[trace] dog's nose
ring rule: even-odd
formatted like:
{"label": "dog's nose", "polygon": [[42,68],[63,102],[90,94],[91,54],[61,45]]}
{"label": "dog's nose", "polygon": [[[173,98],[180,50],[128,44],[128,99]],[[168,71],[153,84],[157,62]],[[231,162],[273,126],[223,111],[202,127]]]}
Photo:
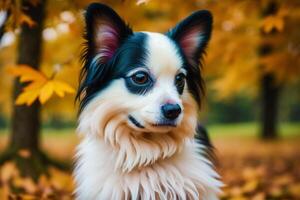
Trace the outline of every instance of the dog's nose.
{"label": "dog's nose", "polygon": [[176,119],[179,115],[181,112],[181,107],[177,104],[166,104],[161,107],[161,109],[163,114],[165,118],[172,120]]}

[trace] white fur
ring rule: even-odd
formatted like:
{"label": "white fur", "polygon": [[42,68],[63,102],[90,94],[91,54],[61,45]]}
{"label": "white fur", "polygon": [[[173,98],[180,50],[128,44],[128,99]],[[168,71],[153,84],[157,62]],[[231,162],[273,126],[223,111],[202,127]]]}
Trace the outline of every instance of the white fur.
{"label": "white fur", "polygon": [[122,170],[116,170],[114,166],[118,156],[110,146],[98,138],[93,136],[87,136],[82,142],[78,148],[78,162],[75,171],[75,177],[77,181],[77,199],[141,199],[146,200],[163,199],[199,199],[208,200],[217,199],[216,194],[220,191],[221,183],[217,180],[218,176],[212,167],[210,162],[200,154],[204,152],[197,152],[197,145],[192,141],[186,141],[183,146],[183,149],[170,158],[160,160],[148,166],[137,169],[127,173],[122,172]]}
{"label": "white fur", "polygon": [[[98,199],[103,200],[109,199],[118,200],[128,199],[135,200],[140,199],[144,200],[173,199],[193,199],[212,200],[216,199],[222,185],[211,163],[204,157],[205,147],[195,143],[194,138],[197,121],[197,106],[186,86],[182,95],[180,97],[174,86],[174,78],[182,64],[177,54],[176,49],[167,37],[160,34],[149,33],[147,48],[149,52],[147,60],[147,64],[156,80],[154,88],[145,95],[138,95],[132,94],[126,89],[123,78],[113,81],[110,86],[100,93],[85,107],[80,116],[79,121],[78,132],[83,135],[83,139],[77,150],[77,162],[74,172],[76,183],[76,198],[80,200]],[[150,124],[155,122],[160,115],[159,108],[166,101],[171,101],[179,104],[183,110],[177,120],[177,127],[154,127]],[[129,114],[135,117],[145,128],[141,129],[133,125],[128,119]]]}

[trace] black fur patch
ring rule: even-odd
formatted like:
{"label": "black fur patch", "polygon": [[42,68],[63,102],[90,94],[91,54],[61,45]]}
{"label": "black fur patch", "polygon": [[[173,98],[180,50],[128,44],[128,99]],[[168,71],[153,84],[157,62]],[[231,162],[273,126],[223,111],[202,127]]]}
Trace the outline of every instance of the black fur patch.
{"label": "black fur patch", "polygon": [[[144,44],[147,36],[143,33],[133,33],[132,31],[112,9],[102,4],[94,3],[87,8],[85,17],[86,23],[86,29],[85,38],[86,42],[84,51],[82,55],[83,67],[80,78],[80,84],[76,98],[80,101],[80,112],[93,97],[107,87],[113,80],[121,78],[126,78],[126,74],[131,70],[137,67],[143,67],[146,53],[145,44]],[[115,25],[120,33],[119,37],[119,46],[115,51],[115,52],[110,60],[104,62],[99,58],[97,57],[97,53],[94,37],[94,23],[97,18],[104,18],[100,20],[108,20]]]}
{"label": "black fur patch", "polygon": [[[205,88],[203,79],[201,74],[202,62],[203,54],[205,54],[205,49],[207,45],[211,35],[212,27],[212,16],[210,12],[206,10],[202,10],[193,13],[193,14],[183,20],[179,23],[172,29],[165,34],[170,37],[176,44],[179,48],[179,51],[182,55],[184,62],[184,67],[187,71],[187,81],[188,87],[190,91],[193,95],[196,101],[200,105],[201,101],[201,97],[205,94]],[[181,40],[185,39],[184,37],[192,30],[198,34],[201,38],[194,51],[190,52],[190,56],[183,50]],[[188,60],[192,58],[192,61]]]}

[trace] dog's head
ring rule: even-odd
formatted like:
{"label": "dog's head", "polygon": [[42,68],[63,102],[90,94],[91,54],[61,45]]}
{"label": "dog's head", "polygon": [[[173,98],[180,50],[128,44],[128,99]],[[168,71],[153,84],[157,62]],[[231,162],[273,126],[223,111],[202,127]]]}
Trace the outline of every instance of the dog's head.
{"label": "dog's head", "polygon": [[82,79],[78,94],[81,108],[79,131],[104,136],[105,140],[111,144],[121,146],[125,137],[131,144],[133,139],[149,143],[170,138],[176,142],[175,146],[186,137],[193,136],[197,121],[197,114],[204,88],[201,73],[201,57],[210,37],[212,26],[212,15],[207,11],[197,11],[182,21],[165,34],[145,32],[134,32],[120,17],[117,13],[107,6],[95,3],[89,6],[85,14],[86,26],[86,50],[83,55],[84,65],[82,72]]}

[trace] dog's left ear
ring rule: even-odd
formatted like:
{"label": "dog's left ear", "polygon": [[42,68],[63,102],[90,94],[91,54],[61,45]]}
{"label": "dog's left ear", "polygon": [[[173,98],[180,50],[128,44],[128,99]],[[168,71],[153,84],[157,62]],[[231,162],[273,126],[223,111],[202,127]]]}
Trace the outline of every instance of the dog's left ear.
{"label": "dog's left ear", "polygon": [[192,66],[197,67],[199,63],[199,59],[205,48],[210,38],[212,29],[212,16],[210,12],[206,10],[203,10],[195,12],[183,20],[167,33],[168,36],[174,40],[175,40],[182,50],[185,56],[188,61]]}

